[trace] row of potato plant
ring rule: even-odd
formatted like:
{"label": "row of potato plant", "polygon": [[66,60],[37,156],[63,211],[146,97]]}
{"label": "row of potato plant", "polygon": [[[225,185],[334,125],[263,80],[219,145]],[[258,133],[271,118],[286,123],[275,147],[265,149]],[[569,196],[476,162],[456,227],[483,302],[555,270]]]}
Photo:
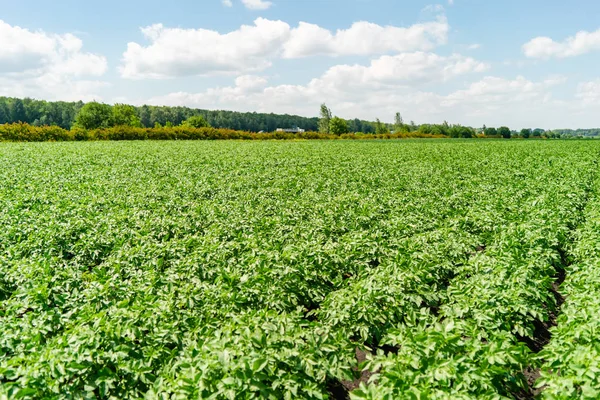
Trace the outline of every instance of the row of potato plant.
{"label": "row of potato plant", "polygon": [[574,243],[570,253],[572,262],[567,271],[566,279],[560,289],[566,300],[562,307],[556,326],[552,331],[552,339],[540,354],[544,362],[537,385],[546,399],[570,399],[574,398],[593,399],[600,397],[600,349],[598,337],[600,330],[598,319],[600,312],[600,304],[597,300],[600,296],[600,200],[597,196],[600,181],[596,181],[595,190],[596,196],[589,204],[585,211],[586,221],[576,233]]}

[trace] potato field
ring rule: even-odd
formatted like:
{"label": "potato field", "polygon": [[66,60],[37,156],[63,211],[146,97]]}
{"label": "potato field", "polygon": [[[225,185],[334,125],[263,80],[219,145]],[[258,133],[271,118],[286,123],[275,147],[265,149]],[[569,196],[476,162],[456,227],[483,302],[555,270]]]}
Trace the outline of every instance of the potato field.
{"label": "potato field", "polygon": [[520,141],[416,140],[412,141],[160,142],[0,143],[0,399],[532,399],[600,399],[600,144],[593,141]]}

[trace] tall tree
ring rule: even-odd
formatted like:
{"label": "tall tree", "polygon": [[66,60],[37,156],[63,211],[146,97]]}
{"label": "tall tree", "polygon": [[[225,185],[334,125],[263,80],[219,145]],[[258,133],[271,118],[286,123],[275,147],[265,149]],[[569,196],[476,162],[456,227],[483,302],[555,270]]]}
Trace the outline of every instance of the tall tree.
{"label": "tall tree", "polygon": [[12,122],[29,122],[26,117],[26,113],[22,99],[15,99],[10,103],[9,110],[9,117]]}
{"label": "tall tree", "polygon": [[4,124],[8,122],[9,122],[9,114],[8,109],[5,104],[4,102],[0,102],[0,124]]}
{"label": "tall tree", "polygon": [[332,114],[330,109],[327,107],[325,103],[323,103],[320,108],[319,131],[319,132],[329,134],[330,132],[330,122],[332,118]]}
{"label": "tall tree", "polygon": [[107,128],[114,125],[112,107],[106,104],[95,102],[91,102],[82,107],[75,119],[75,125],[82,128],[87,129]]}
{"label": "tall tree", "polygon": [[150,118],[150,122],[152,126],[155,126],[157,123],[161,125],[165,125],[168,120],[168,117],[163,107],[156,107],[156,106],[151,108]]}
{"label": "tall tree", "polygon": [[412,132],[416,131],[418,128],[418,127],[414,121],[412,120],[411,119],[409,126],[409,131]]}
{"label": "tall tree", "polygon": [[520,135],[524,138],[528,138],[530,137],[532,132],[531,129],[525,129],[525,128],[521,130]]}
{"label": "tall tree", "polygon": [[150,127],[153,125],[151,124],[150,107],[147,105],[143,105],[145,106],[139,107],[137,109],[138,116],[140,119],[140,121],[144,127]]}
{"label": "tall tree", "polygon": [[349,133],[349,128],[346,120],[343,119],[338,117],[333,117],[330,121],[330,133],[337,135],[339,135]]}
{"label": "tall tree", "polygon": [[391,132],[390,131],[387,125],[383,123],[377,118],[375,124],[375,133],[378,134],[388,134]]}
{"label": "tall tree", "polygon": [[112,108],[112,112],[113,114],[111,124],[117,126],[128,126],[141,127],[142,125],[140,119],[137,114],[134,106],[123,104],[115,104]]}
{"label": "tall tree", "polygon": [[503,127],[498,128],[498,134],[502,136],[502,137],[506,139],[510,139],[511,137],[511,132],[509,128],[505,126],[501,126]]}
{"label": "tall tree", "polygon": [[405,127],[402,116],[401,116],[400,112],[398,112],[395,114],[395,118],[394,129],[396,132],[404,131],[405,129]]}
{"label": "tall tree", "polygon": [[498,135],[498,131],[493,127],[485,127],[483,132],[485,136],[494,136]]}
{"label": "tall tree", "polygon": [[196,128],[211,127],[203,117],[198,115],[199,116],[192,116],[182,123],[183,126]]}

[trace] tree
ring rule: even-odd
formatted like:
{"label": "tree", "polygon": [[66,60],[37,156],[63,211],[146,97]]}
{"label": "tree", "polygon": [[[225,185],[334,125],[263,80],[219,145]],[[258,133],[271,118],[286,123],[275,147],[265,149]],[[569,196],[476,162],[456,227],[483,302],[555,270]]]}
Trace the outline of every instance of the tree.
{"label": "tree", "polygon": [[84,105],[79,111],[75,119],[75,126],[87,129],[107,128],[113,126],[114,127],[112,107],[106,104],[95,102],[91,102]]}
{"label": "tree", "polygon": [[75,121],[77,115],[81,109],[84,105],[82,101],[75,103],[69,103],[69,106],[64,108],[61,113],[61,119],[62,121],[61,126],[66,129],[68,129],[72,127]]}
{"label": "tree", "polygon": [[399,111],[395,115],[395,119],[394,128],[395,132],[399,132],[407,130],[406,129],[402,117]]}
{"label": "tree", "polygon": [[150,117],[150,125],[155,126],[157,122],[161,125],[163,125],[168,121],[167,116],[165,111],[163,107],[156,107],[156,106],[151,108]]}
{"label": "tree", "polygon": [[485,127],[483,132],[485,136],[494,136],[498,135],[498,131],[493,127]]}
{"label": "tree", "polygon": [[8,110],[5,105],[4,103],[0,103],[0,124],[4,124],[10,121],[9,120]]}
{"label": "tree", "polygon": [[355,119],[350,121],[349,124],[349,128],[351,132],[362,132],[362,126],[361,121],[355,118]]}
{"label": "tree", "polygon": [[330,121],[330,126],[329,130],[331,134],[339,135],[349,133],[349,129],[347,121],[341,118],[337,117],[333,117]]}
{"label": "tree", "polygon": [[414,132],[414,131],[418,130],[418,128],[414,121],[412,120],[411,119],[409,126],[409,130],[410,132]]}
{"label": "tree", "polygon": [[10,122],[28,122],[24,105],[22,99],[14,99],[9,106],[9,114]]}
{"label": "tree", "polygon": [[462,135],[462,130],[460,125],[454,125],[455,129],[453,131],[453,126],[450,126],[450,125],[445,119],[443,123],[440,127],[440,133],[446,136],[451,136],[451,138],[453,134],[457,134],[458,136],[456,137],[462,137],[459,135]]}
{"label": "tree", "polygon": [[431,125],[427,124],[423,124],[419,126],[418,131],[420,134],[429,135],[433,135],[433,133],[434,133]]}
{"label": "tree", "polygon": [[387,125],[383,123],[377,118],[375,124],[375,133],[378,134],[388,134],[391,132],[390,131]]}
{"label": "tree", "polygon": [[150,121],[151,117],[150,113],[151,113],[149,105],[145,105],[137,109],[139,118],[140,118],[140,121],[144,127],[151,127],[152,125]]}
{"label": "tree", "polygon": [[325,103],[323,103],[320,108],[320,117],[318,127],[319,125],[319,132],[329,134],[330,132],[330,123],[332,116],[331,110],[327,107]]}
{"label": "tree", "polygon": [[506,139],[510,139],[511,137],[511,132],[509,128],[504,126],[503,126],[499,128],[498,129],[498,134],[502,136],[502,137]]}
{"label": "tree", "polygon": [[475,132],[474,129],[460,125],[453,125],[448,129],[448,133],[447,133],[450,137],[457,138],[471,138],[475,136]]}
{"label": "tree", "polygon": [[183,126],[195,128],[211,127],[208,123],[203,117],[198,115],[199,116],[193,116],[189,118],[182,123],[182,127]]}
{"label": "tree", "polygon": [[112,108],[113,118],[112,122],[113,126],[126,126],[141,127],[142,125],[140,119],[137,114],[134,106],[123,104],[115,104]]}
{"label": "tree", "polygon": [[529,138],[531,135],[533,130],[524,128],[520,131],[520,135],[524,138]]}

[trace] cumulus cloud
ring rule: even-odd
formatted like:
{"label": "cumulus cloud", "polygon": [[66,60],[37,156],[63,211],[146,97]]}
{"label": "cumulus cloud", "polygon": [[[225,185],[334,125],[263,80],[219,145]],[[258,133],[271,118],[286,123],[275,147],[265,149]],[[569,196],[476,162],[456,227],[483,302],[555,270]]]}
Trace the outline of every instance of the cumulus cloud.
{"label": "cumulus cloud", "polygon": [[340,116],[370,118],[381,117],[387,114],[393,115],[393,107],[418,107],[424,105],[428,108],[427,101],[437,97],[430,93],[422,93],[419,89],[430,83],[442,83],[455,77],[484,71],[489,66],[476,60],[458,55],[444,57],[430,53],[416,52],[392,56],[383,56],[373,61],[368,65],[338,65],[331,68],[320,77],[313,79],[305,85],[289,85],[267,86],[267,81],[263,77],[243,76],[237,78],[234,86],[215,88],[199,93],[179,92],[152,98],[149,103],[159,105],[184,105],[203,108],[212,108],[219,107],[247,111],[277,112],[307,115],[314,115],[320,103],[324,101],[331,105]]}
{"label": "cumulus cloud", "polygon": [[598,79],[593,81],[583,82],[578,85],[576,96],[581,102],[584,106],[596,105],[600,105],[600,79]]}
{"label": "cumulus cloud", "polygon": [[554,41],[551,37],[536,37],[523,45],[523,51],[526,56],[530,58],[546,59],[553,58],[564,58],[582,55],[593,51],[600,50],[600,29],[593,32],[583,31],[578,32],[575,36],[569,37],[561,42]]}
{"label": "cumulus cloud", "polygon": [[232,7],[233,5],[232,0],[222,0],[222,4],[226,7]]}
{"label": "cumulus cloud", "polygon": [[415,52],[411,53],[404,53],[394,56],[383,56],[372,61],[369,66],[357,65],[340,65],[332,67],[320,78],[312,81],[310,85],[320,85],[331,90],[342,90],[349,86],[367,89],[375,87],[417,86],[423,84],[434,82],[445,82],[457,76],[469,73],[485,71],[489,66],[472,58],[455,55],[445,57],[432,53]]}
{"label": "cumulus cloud", "polygon": [[107,63],[106,58],[100,55],[82,52],[83,42],[73,34],[54,34],[41,31],[33,31],[9,24],[0,20],[0,88],[0,95],[16,96],[23,97],[27,96],[69,100],[73,99],[88,98],[93,95],[93,91],[107,84],[90,78],[101,77],[107,70]]}
{"label": "cumulus cloud", "polygon": [[244,25],[237,30],[224,34],[212,30],[167,28],[160,23],[142,29],[142,33],[151,43],[148,47],[135,43],[129,43],[123,57],[123,63],[119,70],[124,78],[164,78],[182,76],[204,75],[214,73],[236,73],[262,70],[271,65],[270,61],[278,52],[289,35],[289,25],[284,22],[259,18],[254,21],[254,25]]}
{"label": "cumulus cloud", "polygon": [[273,4],[272,2],[263,0],[242,0],[242,2],[245,6],[247,8],[253,10],[265,10],[271,7]]}
{"label": "cumulus cloud", "polygon": [[389,26],[383,26],[363,21],[354,23],[349,29],[339,30],[334,33],[317,25],[302,22],[292,30],[289,40],[284,44],[284,58],[294,58],[321,55],[339,56],[344,55],[366,55],[419,50],[429,50],[446,43],[449,26],[445,17],[439,17],[436,21],[412,25],[408,28]]}
{"label": "cumulus cloud", "polygon": [[545,95],[547,88],[563,82],[563,79],[553,78],[538,82],[534,82],[520,76],[512,80],[498,77],[488,76],[481,80],[472,84],[466,89],[457,91],[445,97],[442,103],[445,106],[452,106],[463,103],[468,100],[473,104],[490,109],[497,109],[505,105],[508,100],[511,99],[516,102],[521,102],[535,99],[539,99]]}
{"label": "cumulus cloud", "polygon": [[345,55],[370,55],[431,49],[446,42],[449,27],[445,17],[439,17],[436,21],[414,25],[407,28],[388,26],[384,27],[366,22],[355,22],[350,28],[333,33],[317,25],[301,22],[296,28],[292,28],[286,22],[257,18],[252,25],[244,25],[237,30],[222,34],[216,31],[204,29],[188,29],[168,28],[159,23],[142,29],[142,33],[150,43],[145,46],[134,42],[129,43],[123,57],[120,73],[124,78],[164,78],[228,73],[235,74],[251,73],[269,68],[272,60],[279,57],[296,58],[320,55],[336,56]]}
{"label": "cumulus cloud", "polygon": [[268,81],[263,77],[251,75],[244,75],[236,78],[235,83],[237,88],[243,91],[247,91],[248,92],[258,90],[266,85]]}

